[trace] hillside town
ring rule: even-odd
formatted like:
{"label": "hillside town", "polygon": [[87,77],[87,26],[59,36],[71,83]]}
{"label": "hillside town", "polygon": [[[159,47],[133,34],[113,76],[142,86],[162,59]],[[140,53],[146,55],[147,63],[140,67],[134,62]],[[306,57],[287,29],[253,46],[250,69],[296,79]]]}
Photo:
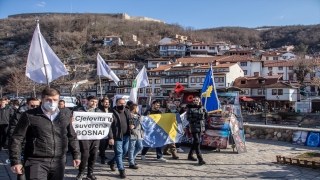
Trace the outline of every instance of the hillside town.
{"label": "hillside town", "polygon": [[[89,85],[86,85],[87,89],[79,94],[75,91],[70,93],[70,88],[62,85],[59,87],[64,96],[75,95],[84,95],[105,96],[112,97],[116,94],[130,95],[132,84],[137,74],[144,64],[147,68],[150,87],[143,88],[139,89],[138,97],[141,104],[145,107],[147,98],[151,92],[156,100],[161,101],[162,106],[165,107],[171,92],[173,92],[177,82],[181,83],[184,87],[184,95],[200,93],[206,75],[212,62],[215,82],[217,91],[226,92],[238,91],[240,95],[240,101],[243,106],[244,110],[261,112],[263,109],[262,104],[266,102],[269,103],[267,109],[272,112],[281,110],[292,112],[296,111],[295,106],[295,102],[307,102],[312,104],[312,108],[304,109],[305,112],[313,112],[320,111],[320,106],[316,105],[320,103],[318,86],[312,83],[312,79],[320,77],[318,70],[318,63],[317,54],[301,56],[293,51],[294,47],[293,45],[264,50],[260,50],[224,42],[216,42],[212,44],[190,40],[185,36],[175,35],[171,38],[167,37],[159,41],[159,58],[148,58],[144,61],[138,61],[121,59],[107,60],[105,61],[120,79],[118,86],[112,81],[104,78],[102,80],[102,91],[99,90],[98,82],[93,82]],[[302,82],[297,77],[295,70],[299,68],[299,62],[307,63],[304,68],[314,67],[305,76]],[[104,45],[112,44],[123,45],[124,43],[119,36],[106,36]],[[181,103],[187,103],[186,100]],[[70,71],[72,67],[68,67]]]}

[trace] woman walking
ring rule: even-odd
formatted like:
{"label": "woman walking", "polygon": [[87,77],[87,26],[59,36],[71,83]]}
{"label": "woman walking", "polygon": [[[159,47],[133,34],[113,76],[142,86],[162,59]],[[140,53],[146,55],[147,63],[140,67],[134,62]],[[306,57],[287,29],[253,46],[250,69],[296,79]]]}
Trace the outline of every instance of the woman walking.
{"label": "woman walking", "polygon": [[[193,98],[193,103],[187,105],[187,119],[189,122],[189,127],[193,137],[193,143],[190,150],[188,157],[188,160],[195,161],[197,161],[198,157],[198,160],[199,165],[207,164],[203,160],[203,158],[200,149],[200,139],[201,131],[202,133],[205,129],[205,121],[207,118],[207,113],[205,108],[201,105],[200,98],[196,96],[196,97]],[[193,157],[194,151],[196,152],[197,158]]]}

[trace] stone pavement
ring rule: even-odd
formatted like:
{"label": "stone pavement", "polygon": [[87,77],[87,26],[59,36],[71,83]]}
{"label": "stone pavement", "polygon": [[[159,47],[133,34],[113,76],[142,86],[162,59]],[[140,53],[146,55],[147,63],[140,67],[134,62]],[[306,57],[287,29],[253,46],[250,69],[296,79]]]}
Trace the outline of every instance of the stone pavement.
{"label": "stone pavement", "polygon": [[[304,152],[311,151],[320,152],[320,148],[294,145],[285,142],[255,139],[247,139],[247,148],[248,152],[244,154],[238,154],[233,152],[231,148],[225,149],[221,149],[221,153],[208,149],[202,150],[204,158],[208,165],[199,166],[194,162],[187,161],[187,152],[183,153],[179,153],[180,159],[174,160],[168,156],[164,156],[169,160],[166,163],[158,162],[154,150],[148,152],[146,161],[141,161],[139,155],[137,162],[140,169],[134,170],[126,168],[127,179],[150,179],[154,180],[159,179],[238,179],[320,179],[320,169],[314,170],[310,168],[306,168],[288,165],[276,164],[276,155],[289,156],[297,155]],[[98,158],[96,163],[95,174],[99,180],[118,179],[118,171],[114,172],[110,171],[108,165],[103,165],[99,163],[100,159]],[[16,179],[15,175],[10,171],[10,166],[5,164],[5,160],[8,158],[7,151],[0,151],[0,180],[10,180]],[[71,167],[71,156],[68,156],[68,160],[65,173],[65,180],[73,180],[79,171]],[[112,151],[108,150],[106,153],[109,159],[112,155]],[[190,148],[186,146],[182,148],[186,151]],[[129,165],[125,160],[125,168]]]}

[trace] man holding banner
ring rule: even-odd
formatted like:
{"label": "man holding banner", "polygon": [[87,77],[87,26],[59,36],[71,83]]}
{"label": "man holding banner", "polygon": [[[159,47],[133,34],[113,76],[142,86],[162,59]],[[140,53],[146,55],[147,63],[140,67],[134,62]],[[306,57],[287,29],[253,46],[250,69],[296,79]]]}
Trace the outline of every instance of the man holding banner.
{"label": "man holding banner", "polygon": [[[88,180],[95,180],[96,178],[93,174],[94,165],[96,161],[97,153],[100,141],[101,140],[79,140],[80,149],[81,153],[81,162],[79,168],[79,172],[76,178],[76,180],[82,180],[84,176],[84,173],[87,162],[88,162],[87,177]],[[101,110],[97,108],[98,98],[94,96],[91,96],[87,97],[87,106],[81,107],[77,111],[84,112],[101,112]],[[80,118],[76,118],[77,121]]]}

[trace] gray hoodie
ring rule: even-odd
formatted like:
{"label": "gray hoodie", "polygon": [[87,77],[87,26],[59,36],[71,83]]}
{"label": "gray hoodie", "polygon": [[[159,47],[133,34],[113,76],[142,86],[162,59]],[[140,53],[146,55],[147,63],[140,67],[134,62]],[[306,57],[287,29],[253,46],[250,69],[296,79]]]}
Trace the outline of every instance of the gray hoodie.
{"label": "gray hoodie", "polygon": [[142,117],[138,114],[133,114],[131,113],[133,120],[135,128],[131,130],[130,135],[130,139],[135,140],[139,139],[143,139],[144,132],[143,127],[142,128],[140,117]]}

